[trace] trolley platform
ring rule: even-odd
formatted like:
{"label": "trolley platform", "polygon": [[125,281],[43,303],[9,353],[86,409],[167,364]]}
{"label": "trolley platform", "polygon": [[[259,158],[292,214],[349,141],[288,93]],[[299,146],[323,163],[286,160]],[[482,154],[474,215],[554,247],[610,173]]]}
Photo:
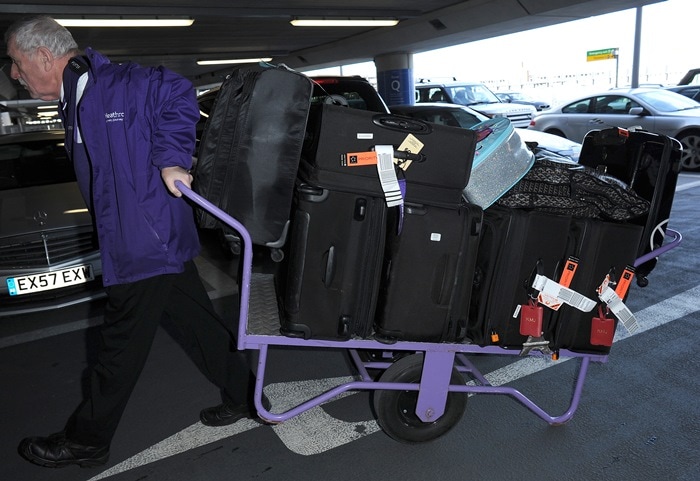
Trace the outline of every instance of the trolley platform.
{"label": "trolley platform", "polygon": [[[390,345],[371,339],[361,338],[337,341],[288,337],[280,334],[280,323],[273,277],[269,274],[252,273],[253,252],[249,234],[242,224],[179,182],[178,186],[185,196],[235,230],[240,234],[243,246],[241,283],[239,287],[240,305],[237,343],[240,350],[258,350],[254,400],[259,416],[268,423],[280,423],[331,400],[347,391],[362,390],[373,390],[373,408],[379,424],[386,434],[400,442],[415,443],[430,441],[446,433],[460,420],[465,410],[468,394],[497,394],[510,396],[550,425],[559,425],[567,422],[574,416],[580,401],[590,362],[607,362],[608,355],[590,354],[561,350],[558,354],[563,358],[575,358],[580,361],[569,405],[562,414],[552,415],[520,391],[512,387],[492,385],[469,358],[470,355],[483,354],[520,357],[521,352],[496,346],[480,346],[468,343],[435,343],[400,341]],[[271,346],[295,346],[309,348],[327,348],[348,350],[354,368],[353,381],[342,383],[284,412],[274,413],[264,408],[262,401],[269,350]],[[665,234],[673,238],[661,247],[638,259],[636,265],[657,257],[679,245],[683,237],[676,231],[667,229]],[[541,351],[532,351],[526,356],[546,356]],[[380,375],[374,375],[369,371],[379,371]]]}

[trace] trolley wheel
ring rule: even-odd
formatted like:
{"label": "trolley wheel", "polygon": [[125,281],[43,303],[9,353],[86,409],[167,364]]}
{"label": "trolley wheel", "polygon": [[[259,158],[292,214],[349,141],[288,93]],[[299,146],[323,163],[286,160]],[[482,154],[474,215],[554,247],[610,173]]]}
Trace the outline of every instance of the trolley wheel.
{"label": "trolley wheel", "polygon": [[[376,390],[373,393],[373,405],[379,424],[385,433],[397,441],[409,444],[413,444],[431,441],[447,433],[462,417],[466,407],[467,397],[465,393],[450,392],[447,397],[444,414],[434,422],[423,422],[415,413],[418,395],[418,391]],[[411,355],[400,359],[389,367],[380,377],[379,382],[415,383],[420,382],[423,366],[423,353]],[[453,367],[451,378],[451,384],[464,384],[465,380],[458,370]]]}

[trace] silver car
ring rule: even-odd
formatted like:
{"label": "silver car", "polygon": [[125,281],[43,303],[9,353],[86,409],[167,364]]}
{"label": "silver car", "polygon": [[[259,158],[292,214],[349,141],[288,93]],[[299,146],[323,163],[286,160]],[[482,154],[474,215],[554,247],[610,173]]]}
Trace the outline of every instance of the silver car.
{"label": "silver car", "polygon": [[648,131],[673,137],[680,141],[683,146],[682,161],[683,168],[687,170],[700,170],[700,103],[685,96],[664,89],[646,88],[614,89],[575,100],[558,107],[539,113],[531,122],[529,128],[561,136],[581,143],[588,131],[610,127],[620,127],[624,128],[639,127]]}
{"label": "silver car", "polygon": [[0,135],[0,316],[50,309],[104,296],[101,281],[101,263],[92,221],[76,183],[73,168],[63,146],[63,131],[41,131]]}

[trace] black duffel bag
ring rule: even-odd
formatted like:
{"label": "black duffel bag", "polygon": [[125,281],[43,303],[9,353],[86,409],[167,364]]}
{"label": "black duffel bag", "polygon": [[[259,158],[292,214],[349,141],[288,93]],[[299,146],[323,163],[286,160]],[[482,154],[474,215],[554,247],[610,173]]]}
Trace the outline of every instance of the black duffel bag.
{"label": "black duffel bag", "polygon": [[626,221],[647,214],[650,206],[649,202],[638,195],[619,179],[596,172],[593,168],[570,162],[560,162],[544,158],[536,158],[534,165],[527,174],[496,202],[505,207],[531,209],[576,217],[593,218],[616,221]]}

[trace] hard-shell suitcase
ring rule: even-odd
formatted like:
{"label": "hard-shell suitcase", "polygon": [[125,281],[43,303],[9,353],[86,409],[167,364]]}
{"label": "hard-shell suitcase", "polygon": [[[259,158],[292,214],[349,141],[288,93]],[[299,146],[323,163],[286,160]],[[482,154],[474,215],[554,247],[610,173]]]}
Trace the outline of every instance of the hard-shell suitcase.
{"label": "hard-shell suitcase", "polygon": [[296,189],[290,237],[285,247],[286,255],[278,279],[278,290],[282,306],[282,334],[293,337],[345,340],[353,336],[365,337],[370,334],[375,313],[386,233],[387,208],[383,198],[332,190],[301,183]]}
{"label": "hard-shell suitcase", "polygon": [[[663,245],[665,229],[669,219],[677,181],[681,166],[682,145],[677,140],[666,136],[644,131],[634,131],[618,128],[609,128],[588,133],[583,143],[579,162],[615,177],[626,183],[638,195],[650,202],[649,214],[632,221],[644,227],[641,243],[637,252],[637,258]],[[637,279],[643,286],[646,282],[646,277],[655,266],[657,260],[653,259],[637,267]]]}
{"label": "hard-shell suitcase", "polygon": [[[555,280],[563,268],[572,217],[541,212],[506,208],[495,205],[485,211],[475,273],[468,325],[468,336],[472,342],[481,345],[495,344],[507,348],[521,348],[529,336],[521,333],[519,313],[523,306],[529,305],[534,293],[530,287],[537,273]],[[553,311],[543,308],[542,332],[548,331]]]}
{"label": "hard-shell suitcase", "polygon": [[[256,67],[236,68],[224,81],[215,100],[200,143],[194,178],[195,190],[242,223],[248,231],[254,244],[280,247],[284,242],[287,230],[293,193],[312,95],[312,82],[308,77],[283,67]],[[220,222],[206,212],[198,211],[198,223],[202,228],[215,228]]]}
{"label": "hard-shell suitcase", "polygon": [[464,190],[464,196],[468,201],[485,209],[490,206],[524,176],[533,165],[535,156],[516,132],[508,118],[494,118],[482,122],[472,127],[477,134],[477,144],[470,179]]}
{"label": "hard-shell suitcase", "polygon": [[[390,222],[375,327],[375,337],[382,341],[407,340],[433,342],[448,342],[459,341],[465,337],[467,316],[483,212],[481,208],[472,204],[466,204],[457,208],[448,208],[406,203],[400,231],[398,215],[393,215],[395,222]],[[396,214],[397,209],[393,209],[391,214]]]}
{"label": "hard-shell suitcase", "polygon": [[384,195],[377,168],[375,164],[357,165],[349,154],[371,152],[378,145],[391,145],[402,162],[405,158],[412,161],[406,170],[397,169],[399,181],[405,176],[405,201],[433,205],[456,206],[461,203],[463,189],[468,184],[476,142],[476,133],[472,130],[427,123],[421,120],[389,114],[366,111],[328,104],[313,105],[309,118],[307,139],[304,145],[299,173],[306,181],[322,186],[342,186],[346,189],[371,195]]}
{"label": "hard-shell suitcase", "polygon": [[[593,219],[573,219],[569,246],[566,254],[576,257],[578,264],[569,287],[580,294],[599,303],[599,307],[603,308],[603,317],[612,321],[611,329],[613,334],[618,321],[599,301],[598,290],[609,274],[612,282],[621,281],[626,268],[634,263],[638,246],[642,235],[643,227],[632,223],[616,223]],[[590,312],[583,312],[565,305],[556,313],[556,320],[551,326],[554,330],[549,339],[555,349],[567,349],[573,351],[604,354],[609,352],[610,345],[595,345],[591,343],[591,327],[594,318],[600,318],[601,312],[597,308]]]}

